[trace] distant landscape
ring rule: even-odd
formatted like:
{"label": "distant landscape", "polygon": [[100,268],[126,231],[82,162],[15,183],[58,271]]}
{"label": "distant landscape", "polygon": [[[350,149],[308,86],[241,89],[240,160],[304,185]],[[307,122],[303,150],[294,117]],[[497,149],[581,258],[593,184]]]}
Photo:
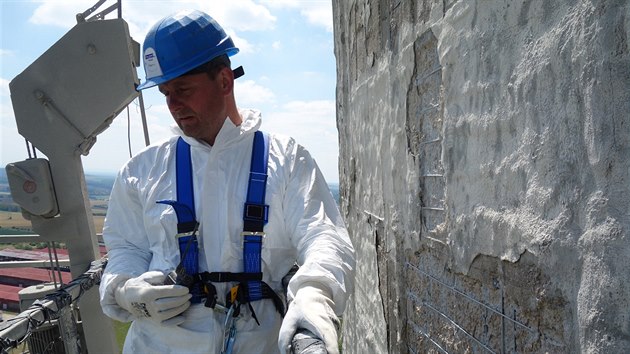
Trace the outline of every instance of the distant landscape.
{"label": "distant landscape", "polygon": [[[1,167],[0,172],[0,235],[23,234],[31,232],[29,221],[24,219],[21,214],[20,207],[16,204],[12,200],[5,170]],[[107,203],[115,178],[115,174],[94,174],[86,173],[86,183],[90,202],[97,232],[101,232],[102,228],[103,220],[107,210]],[[330,182],[329,186],[336,201],[339,202],[339,184]]]}

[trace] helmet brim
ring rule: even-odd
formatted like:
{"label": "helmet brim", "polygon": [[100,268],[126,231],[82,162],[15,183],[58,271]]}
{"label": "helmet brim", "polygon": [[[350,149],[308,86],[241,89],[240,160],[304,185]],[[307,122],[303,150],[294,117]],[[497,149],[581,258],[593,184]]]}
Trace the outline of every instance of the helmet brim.
{"label": "helmet brim", "polygon": [[[180,77],[190,71],[190,67],[196,65],[184,65],[180,68],[168,74],[152,77],[136,87],[136,90],[139,91],[156,86],[174,79]],[[208,60],[199,64],[202,65],[212,60],[217,57],[225,54],[231,57],[239,52],[238,48],[231,46],[225,50],[217,53],[215,56]],[[196,61],[199,62],[198,58]]]}

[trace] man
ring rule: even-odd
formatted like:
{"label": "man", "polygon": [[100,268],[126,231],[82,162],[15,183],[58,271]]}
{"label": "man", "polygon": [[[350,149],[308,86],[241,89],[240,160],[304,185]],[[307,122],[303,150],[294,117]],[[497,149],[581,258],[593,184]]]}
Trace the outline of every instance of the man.
{"label": "man", "polygon": [[[103,233],[109,252],[109,261],[100,286],[101,304],[106,315],[121,321],[132,321],[123,350],[127,353],[286,353],[296,330],[304,327],[323,340],[329,353],[337,353],[338,317],[343,311],[354,280],[354,251],[343,222],[322,174],[307,151],[290,138],[268,135],[267,153],[254,153],[262,140],[253,141],[262,120],[258,111],[237,109],[233,89],[236,70],[231,70],[229,57],[238,52],[231,39],[211,17],[199,11],[186,11],[161,19],[148,33],[142,49],[147,80],[138,89],[158,86],[177,125],[176,136],[165,142],[148,147],[130,160],[120,171],[112,191]],[[296,263],[300,266],[289,282],[287,291],[288,309],[284,308],[282,281]],[[260,156],[269,160],[264,166],[267,177],[259,180],[253,166],[260,163]],[[263,202],[255,203],[250,201],[250,190],[262,191]],[[190,154],[179,154],[181,144],[190,148]]]}

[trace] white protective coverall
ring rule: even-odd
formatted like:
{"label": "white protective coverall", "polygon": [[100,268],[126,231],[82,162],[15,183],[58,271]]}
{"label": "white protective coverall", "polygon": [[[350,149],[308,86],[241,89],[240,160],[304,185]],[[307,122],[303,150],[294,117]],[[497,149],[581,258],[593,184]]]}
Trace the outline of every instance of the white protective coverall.
{"label": "white protective coverall", "polygon": [[[155,202],[164,199],[176,200],[175,136],[166,142],[148,147],[134,157],[120,170],[112,191],[103,233],[109,252],[109,261],[100,286],[100,297],[104,313],[117,320],[127,322],[133,320],[124,347],[124,353],[219,353],[223,343],[225,314],[196,303],[184,312],[185,322],[179,326],[163,327],[146,318],[136,319],[115,302],[115,288],[131,277],[136,277],[150,270],[157,270],[167,273],[175,268],[181,259],[176,239],[177,217],[172,207]],[[300,268],[289,284],[289,300],[305,282],[316,282],[331,291],[337,316],[343,312],[347,298],[353,287],[355,262],[353,248],[335,202],[321,173],[309,153],[292,139],[270,134],[266,201],[269,206],[269,220],[264,229],[266,236],[263,241],[262,256],[263,280],[278,293],[282,292],[281,280],[297,259]],[[199,225],[199,271],[220,272],[239,272],[243,270],[242,249],[243,209],[247,191],[254,133],[261,124],[260,112],[242,109],[243,124],[236,126],[227,118],[212,146],[179,133],[191,146],[195,207]],[[251,303],[261,324],[255,322],[246,306],[241,307],[241,316],[238,320],[234,353],[278,353],[277,338],[282,319],[269,298]],[[215,283],[219,299],[222,304],[226,293],[233,283]]]}

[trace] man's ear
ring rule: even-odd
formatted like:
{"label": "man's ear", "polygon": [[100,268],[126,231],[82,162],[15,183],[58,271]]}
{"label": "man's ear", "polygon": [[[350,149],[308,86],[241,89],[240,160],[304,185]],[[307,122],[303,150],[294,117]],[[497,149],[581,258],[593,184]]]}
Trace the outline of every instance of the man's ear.
{"label": "man's ear", "polygon": [[224,94],[228,94],[233,91],[234,83],[234,74],[230,67],[225,66],[219,71],[217,75],[217,79],[219,80],[220,88]]}

